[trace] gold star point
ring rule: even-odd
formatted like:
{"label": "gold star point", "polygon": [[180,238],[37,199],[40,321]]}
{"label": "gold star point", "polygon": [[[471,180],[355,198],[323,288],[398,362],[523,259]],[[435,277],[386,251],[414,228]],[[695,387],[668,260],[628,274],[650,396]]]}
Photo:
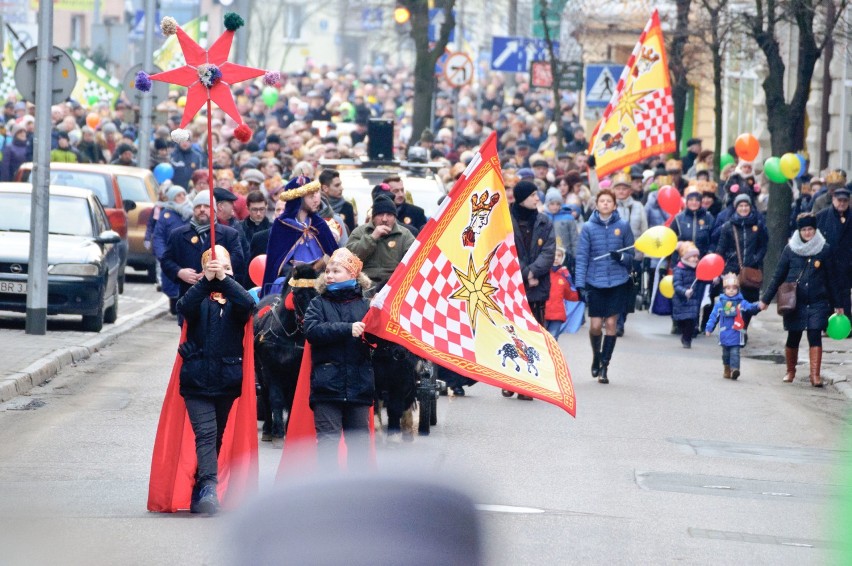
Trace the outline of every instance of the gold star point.
{"label": "gold star point", "polygon": [[639,102],[648,92],[644,91],[637,93],[633,91],[634,84],[632,81],[619,100],[616,110],[619,112],[619,122],[626,116],[633,122],[633,113],[637,110],[645,110]]}

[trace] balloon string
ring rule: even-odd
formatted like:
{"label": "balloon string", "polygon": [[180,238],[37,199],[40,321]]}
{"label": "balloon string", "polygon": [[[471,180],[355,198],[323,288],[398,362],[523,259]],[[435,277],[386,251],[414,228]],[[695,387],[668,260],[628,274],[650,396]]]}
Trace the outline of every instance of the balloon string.
{"label": "balloon string", "polygon": [[210,205],[210,223],[211,227],[210,232],[211,259],[216,260],[215,243],[216,234],[215,231],[215,224],[216,216],[214,196],[213,165],[212,138],[212,121],[211,102],[208,97],[207,104],[207,134],[208,170],[208,178]]}

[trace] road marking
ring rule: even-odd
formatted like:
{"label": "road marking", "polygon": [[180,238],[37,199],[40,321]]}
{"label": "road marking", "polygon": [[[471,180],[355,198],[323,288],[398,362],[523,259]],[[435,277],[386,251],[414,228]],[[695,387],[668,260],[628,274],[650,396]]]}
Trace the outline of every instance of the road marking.
{"label": "road marking", "polygon": [[517,506],[483,504],[476,504],[475,507],[480,511],[516,514],[538,514],[545,513],[545,509]]}

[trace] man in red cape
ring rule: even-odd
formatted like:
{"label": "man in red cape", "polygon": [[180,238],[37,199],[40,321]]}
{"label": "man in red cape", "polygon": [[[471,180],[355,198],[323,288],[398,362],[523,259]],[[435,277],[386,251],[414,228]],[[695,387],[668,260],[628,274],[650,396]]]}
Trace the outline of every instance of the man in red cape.
{"label": "man in red cape", "polygon": [[[179,391],[182,358],[177,354],[161,412],[153,453],[149,485],[148,510],[154,512],[173,512],[189,509],[197,465],[195,439],[184,401]],[[218,496],[224,507],[233,508],[249,493],[256,489],[258,476],[258,451],[256,397],[253,361],[253,329],[251,318],[245,326],[243,345],[242,387],[240,397],[236,399],[230,411],[218,459]],[[186,339],[186,324],[180,338],[181,345]]]}

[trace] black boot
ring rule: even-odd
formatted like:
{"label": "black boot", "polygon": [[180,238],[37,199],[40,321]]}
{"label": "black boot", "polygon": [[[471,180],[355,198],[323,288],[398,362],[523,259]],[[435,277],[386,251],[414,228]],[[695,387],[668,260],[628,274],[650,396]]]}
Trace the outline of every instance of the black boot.
{"label": "black boot", "polygon": [[602,339],[603,339],[602,335],[595,335],[589,334],[593,353],[593,360],[591,370],[591,374],[593,378],[597,378],[600,374],[601,350]]}
{"label": "black boot", "polygon": [[616,336],[605,336],[603,339],[603,344],[600,361],[600,374],[598,381],[603,384],[609,383],[607,372],[608,366],[612,356],[617,338]]}

